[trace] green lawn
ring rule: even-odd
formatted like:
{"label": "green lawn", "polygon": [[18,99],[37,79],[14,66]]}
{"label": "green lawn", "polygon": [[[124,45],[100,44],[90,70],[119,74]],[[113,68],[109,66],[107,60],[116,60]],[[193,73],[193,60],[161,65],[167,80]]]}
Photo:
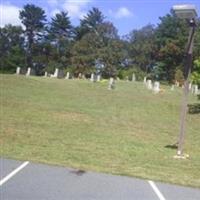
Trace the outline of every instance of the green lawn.
{"label": "green lawn", "polygon": [[[176,142],[179,131],[180,101],[181,100],[182,90],[178,89],[171,91],[169,87],[163,86],[164,92],[156,95],[144,87],[143,83],[121,82],[116,82],[116,89],[112,91],[107,90],[107,82],[99,83],[92,83],[85,80],[65,80],[50,78],[17,76],[15,75],[0,75],[1,109],[0,121],[1,125],[0,141],[1,147],[1,156],[9,158],[47,163],[78,168],[85,170],[90,170],[157,180],[191,186],[200,187],[200,114],[191,114],[187,115],[187,127],[186,138],[184,147],[186,153],[190,154],[190,158],[186,160],[177,160],[172,157],[177,153],[175,149],[166,148],[165,146]],[[189,103],[198,103],[196,97],[190,96]]]}

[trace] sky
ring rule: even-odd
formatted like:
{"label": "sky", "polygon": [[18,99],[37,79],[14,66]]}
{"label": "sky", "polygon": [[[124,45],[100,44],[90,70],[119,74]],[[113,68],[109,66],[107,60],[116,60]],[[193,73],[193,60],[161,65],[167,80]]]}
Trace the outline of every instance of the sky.
{"label": "sky", "polygon": [[111,21],[115,26],[118,30],[120,37],[129,33],[134,29],[139,29],[144,26],[148,24],[154,24],[156,27],[160,22],[159,17],[165,16],[169,12],[173,5],[180,4],[194,4],[200,17],[200,0],[136,0],[0,0],[0,26],[2,27],[9,23],[15,25],[20,25],[21,23],[19,19],[19,11],[22,10],[25,4],[34,4],[42,8],[45,12],[47,16],[48,22],[57,13],[61,11],[67,11],[70,17],[72,24],[75,26],[79,25],[80,19],[82,19],[92,7],[96,7],[100,9],[100,10],[106,18],[107,21]]}

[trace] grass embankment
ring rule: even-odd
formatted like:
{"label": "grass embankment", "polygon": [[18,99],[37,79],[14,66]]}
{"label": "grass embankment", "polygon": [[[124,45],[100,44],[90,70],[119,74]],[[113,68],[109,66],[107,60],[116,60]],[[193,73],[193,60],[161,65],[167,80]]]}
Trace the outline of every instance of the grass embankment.
{"label": "grass embankment", "polygon": [[[176,149],[165,148],[165,146],[176,142],[179,131],[180,100],[182,93],[181,88],[171,92],[169,87],[164,87],[165,91],[161,94],[156,95],[146,89],[142,83],[120,82],[116,83],[116,90],[112,91],[107,90],[107,83],[92,83],[88,81],[74,80],[60,80],[51,78],[29,77],[10,75],[0,75],[1,81],[0,91],[1,113],[0,117],[1,127],[0,139],[1,149],[1,156],[11,158],[41,162],[73,167],[85,170],[91,170],[138,177],[192,186],[200,187],[200,114],[191,115],[187,115],[187,130],[184,148],[186,153],[190,153],[190,158],[186,160],[176,160],[172,158],[176,153]],[[196,98],[191,96],[189,102],[192,103],[196,102]]]}

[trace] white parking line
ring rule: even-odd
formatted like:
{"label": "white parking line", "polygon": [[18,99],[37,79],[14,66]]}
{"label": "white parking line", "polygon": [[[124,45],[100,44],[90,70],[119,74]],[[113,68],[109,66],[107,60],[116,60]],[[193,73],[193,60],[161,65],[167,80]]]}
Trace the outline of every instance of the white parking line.
{"label": "white parking line", "polygon": [[159,198],[159,200],[166,200],[162,194],[159,190],[154,182],[149,180],[148,182],[151,186],[156,194]]}
{"label": "white parking line", "polygon": [[1,186],[16,174],[26,166],[29,164],[29,161],[27,161],[25,162],[13,171],[1,180],[0,181],[0,186]]}

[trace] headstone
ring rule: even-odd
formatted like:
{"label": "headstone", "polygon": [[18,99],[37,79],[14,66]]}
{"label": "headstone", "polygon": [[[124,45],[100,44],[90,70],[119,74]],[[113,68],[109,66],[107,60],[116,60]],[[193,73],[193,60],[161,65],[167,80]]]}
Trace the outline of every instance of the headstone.
{"label": "headstone", "polygon": [[84,73],[82,76],[82,80],[83,78],[85,81],[86,78]]}
{"label": "headstone", "polygon": [[31,72],[31,68],[29,67],[27,70],[26,76],[30,76]]}
{"label": "headstone", "polygon": [[154,85],[153,89],[154,93],[159,93],[160,89],[160,84],[157,80],[154,84]]}
{"label": "headstone", "polygon": [[21,68],[19,67],[17,67],[16,72],[17,75],[21,74],[20,73]]}
{"label": "headstone", "polygon": [[58,72],[59,72],[58,68],[56,68],[54,73],[54,77],[58,78],[56,77],[58,77]]}
{"label": "headstone", "polygon": [[111,77],[109,81],[108,90],[111,90],[115,88],[115,85],[114,78]]}
{"label": "headstone", "polygon": [[46,71],[44,77],[47,77],[48,75],[48,73]]}
{"label": "headstone", "polygon": [[129,80],[128,76],[126,76],[126,80],[128,83]]}
{"label": "headstone", "polygon": [[79,80],[80,79],[82,78],[82,74],[80,72],[78,75]]}
{"label": "headstone", "polygon": [[192,83],[189,83],[189,90],[193,89],[192,88]]}
{"label": "headstone", "polygon": [[101,75],[97,75],[97,81],[98,83],[101,79]]}
{"label": "headstone", "polygon": [[93,82],[94,82],[94,73],[92,73],[91,76],[90,81]]}
{"label": "headstone", "polygon": [[132,81],[135,82],[136,78],[135,74],[133,72],[132,77]]}
{"label": "headstone", "polygon": [[151,90],[152,88],[152,81],[151,80],[147,80],[146,84],[148,89]]}
{"label": "headstone", "polygon": [[194,94],[197,95],[198,95],[198,85],[194,85]]}
{"label": "headstone", "polygon": [[53,77],[57,78],[58,76],[59,71],[58,68],[56,68],[54,74],[51,74],[50,77]]}
{"label": "headstone", "polygon": [[69,72],[67,72],[65,79],[69,79],[69,75],[70,76]]}
{"label": "headstone", "polygon": [[178,81],[177,82],[176,80],[175,84],[178,88],[180,84]]}
{"label": "headstone", "polygon": [[117,81],[120,81],[120,79],[121,78],[117,77]]}
{"label": "headstone", "polygon": [[145,76],[143,81],[145,85],[147,83],[147,79],[146,81],[147,77],[146,77]]}
{"label": "headstone", "polygon": [[175,85],[172,85],[171,87],[171,91],[174,91]]}

